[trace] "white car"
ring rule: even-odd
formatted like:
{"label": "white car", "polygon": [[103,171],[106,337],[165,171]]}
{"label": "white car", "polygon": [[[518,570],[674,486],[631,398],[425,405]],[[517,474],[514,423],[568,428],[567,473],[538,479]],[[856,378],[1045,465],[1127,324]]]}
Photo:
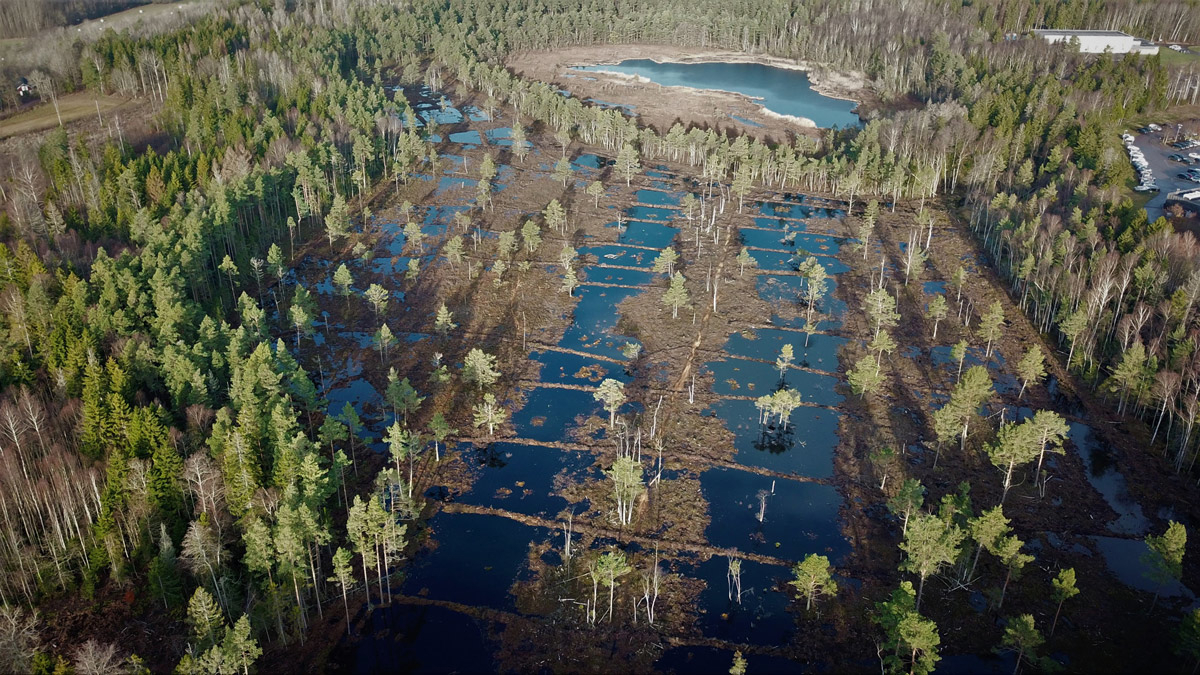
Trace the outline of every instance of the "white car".
{"label": "white car", "polygon": [[1147,125],[1148,128],[1155,132],[1161,131],[1162,130],[1162,126],[1152,123]]}
{"label": "white car", "polygon": [[1188,158],[1189,157],[1193,159],[1200,160],[1200,152],[1193,152],[1188,154]]}
{"label": "white car", "polygon": [[1169,45],[1168,48],[1174,51],[1181,52],[1183,51],[1183,48],[1179,45]]}
{"label": "white car", "polygon": [[1159,188],[1153,184],[1142,184],[1134,187],[1133,189],[1138,192],[1151,192],[1158,191]]}

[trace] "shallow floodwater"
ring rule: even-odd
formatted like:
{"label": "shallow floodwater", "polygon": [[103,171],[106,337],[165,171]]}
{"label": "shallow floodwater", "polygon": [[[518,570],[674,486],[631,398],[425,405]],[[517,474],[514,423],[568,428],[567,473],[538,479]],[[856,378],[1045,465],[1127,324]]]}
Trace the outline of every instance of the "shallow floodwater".
{"label": "shallow floodwater", "polygon": [[[773,646],[799,639],[787,586],[791,565],[809,553],[828,555],[836,566],[851,549],[838,523],[843,497],[829,484],[838,437],[837,349],[846,338],[817,333],[804,349],[805,335],[774,317],[777,326],[732,335],[723,355],[707,362],[720,400],[709,409],[733,432],[738,468],[699,466],[687,471],[710,515],[704,538],[715,547],[760,553],[778,562],[743,561],[743,602],[729,600],[724,555],[705,560],[683,551],[662,561],[669,570],[704,584],[696,599],[694,631],[706,638]],[[680,199],[695,185],[661,168],[646,171],[652,186],[636,190],[637,205],[625,208],[610,237],[597,238],[580,247],[580,280],[570,324],[556,347],[534,349],[528,356],[540,371],[536,384],[523,385],[508,425],[513,438],[484,445],[460,443],[445,449],[442,462],[459,462],[470,486],[421,485],[424,498],[554,520],[565,510],[583,514],[593,509],[589,498],[568,502],[566,486],[602,480],[612,457],[558,445],[604,438],[606,426],[579,438],[578,425],[590,416],[607,417],[590,389],[606,378],[632,383],[628,348],[639,343],[618,331],[619,303],[654,288],[661,279],[649,271],[657,254],[679,237]],[[538,564],[530,549],[551,543],[547,556],[557,558],[561,544],[551,531],[502,516],[442,511],[408,533],[421,544],[392,585],[409,600],[371,612],[359,640],[342,644],[354,652],[354,671],[382,670],[479,672],[496,669],[497,626],[443,606],[420,606],[423,602],[461,604],[519,614],[513,583],[531,579]],[[463,156],[443,153],[449,171],[425,177],[444,206],[417,206],[409,219],[421,224],[422,242],[406,241],[402,223],[379,223],[388,236],[361,267],[397,279],[396,289],[411,257],[421,260],[421,275],[436,261],[436,241],[460,229],[453,216],[473,203],[476,182]],[[763,257],[758,271],[746,270],[747,281],[773,302],[793,304],[804,280],[794,275],[791,257],[817,252],[833,276],[846,270],[833,256],[843,240],[806,231],[803,220],[783,218],[782,205],[767,231],[753,235]],[[348,403],[357,410],[377,438],[392,418],[381,391],[361,377],[365,355],[338,358],[332,353],[338,373],[325,392],[334,413]],[[752,399],[781,385],[773,359],[785,342],[796,347],[796,366],[781,381],[804,393],[804,404],[791,414],[788,429],[760,425]],[[657,667],[667,671],[712,671],[710,658],[732,661],[722,650],[681,647],[665,651]],[[511,142],[511,129],[480,130],[439,129],[448,142],[465,146]],[[442,125],[477,117],[469,108],[424,104],[423,117]],[[771,656],[747,655],[755,672],[795,672],[797,664]],[[579,171],[595,173],[609,162],[593,155],[579,155],[573,162]],[[819,311],[840,316],[845,307],[833,298],[833,281]],[[373,345],[371,336],[344,334],[337,335],[365,350]],[[318,291],[333,294],[332,266],[326,266]],[[813,208],[794,203],[796,216],[821,217]],[[629,401],[617,411],[623,415],[639,412],[641,404]],[[837,321],[827,316],[815,323],[823,329],[835,328]],[[499,179],[509,181],[513,169],[501,164]],[[760,521],[760,492],[767,505]],[[797,477],[772,479],[769,472]],[[371,446],[385,453],[383,442]]]}
{"label": "shallow floodwater", "polygon": [[616,72],[641,76],[664,86],[683,86],[701,89],[712,89],[738,93],[757,99],[766,109],[779,114],[810,119],[821,128],[858,126],[858,116],[852,112],[857,103],[826,97],[813,90],[805,72],[752,63],[659,63],[646,59],[624,60],[621,64],[580,67],[579,70]]}

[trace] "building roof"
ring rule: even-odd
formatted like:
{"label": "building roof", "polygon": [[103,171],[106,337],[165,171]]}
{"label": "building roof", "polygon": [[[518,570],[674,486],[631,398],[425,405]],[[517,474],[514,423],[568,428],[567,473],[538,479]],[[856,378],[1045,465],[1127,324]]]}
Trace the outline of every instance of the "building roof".
{"label": "building roof", "polygon": [[1081,37],[1085,36],[1108,37],[1133,37],[1128,34],[1121,31],[1109,30],[1094,30],[1054,29],[1035,29],[1031,32],[1040,36],[1054,35],[1071,36],[1077,36]]}

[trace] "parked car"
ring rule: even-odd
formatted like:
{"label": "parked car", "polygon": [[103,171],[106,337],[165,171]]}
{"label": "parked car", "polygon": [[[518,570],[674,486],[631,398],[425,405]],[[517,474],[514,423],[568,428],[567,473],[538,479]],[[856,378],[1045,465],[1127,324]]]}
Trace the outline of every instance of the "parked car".
{"label": "parked car", "polygon": [[1183,52],[1184,50],[1182,46],[1173,44],[1168,46],[1168,49],[1170,49],[1177,52]]}
{"label": "parked car", "polygon": [[1168,156],[1167,159],[1171,161],[1189,164],[1191,163],[1189,158],[1181,154],[1176,153]]}
{"label": "parked car", "polygon": [[1188,157],[1194,160],[1200,160],[1200,152],[1193,152],[1188,154]]}
{"label": "parked car", "polygon": [[1160,189],[1156,185],[1150,184],[1140,184],[1142,185],[1135,186],[1133,190],[1140,192],[1158,192]]}
{"label": "parked car", "polygon": [[1161,126],[1157,124],[1152,123],[1147,125],[1147,128],[1154,132],[1158,132],[1162,130]]}

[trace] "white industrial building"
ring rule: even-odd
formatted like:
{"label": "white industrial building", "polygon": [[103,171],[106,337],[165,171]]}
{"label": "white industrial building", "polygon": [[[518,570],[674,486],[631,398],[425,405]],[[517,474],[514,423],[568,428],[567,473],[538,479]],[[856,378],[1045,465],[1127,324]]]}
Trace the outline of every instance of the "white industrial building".
{"label": "white industrial building", "polygon": [[1114,54],[1135,53],[1149,55],[1157,54],[1160,49],[1157,45],[1120,31],[1102,30],[1056,30],[1034,29],[1033,34],[1051,43],[1068,42],[1074,39],[1078,40],[1080,53],[1102,53],[1107,50]]}

